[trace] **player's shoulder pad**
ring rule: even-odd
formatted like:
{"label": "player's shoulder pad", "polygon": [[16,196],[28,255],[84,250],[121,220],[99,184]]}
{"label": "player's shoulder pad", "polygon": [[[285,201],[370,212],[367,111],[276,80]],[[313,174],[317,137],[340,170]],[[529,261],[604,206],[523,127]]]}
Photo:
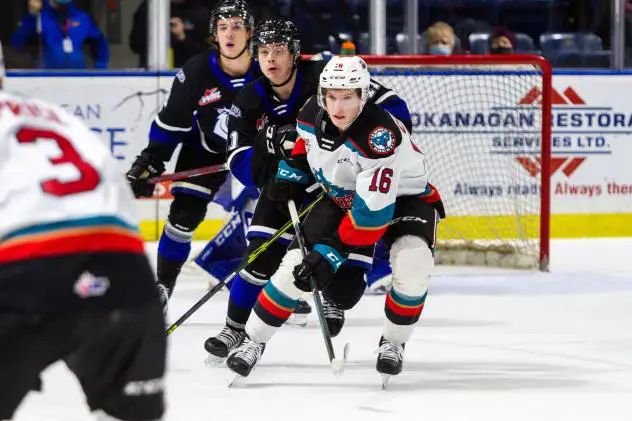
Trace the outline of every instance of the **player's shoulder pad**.
{"label": "player's shoulder pad", "polygon": [[366,158],[377,159],[383,158],[392,155],[401,143],[405,132],[398,124],[398,123],[389,113],[373,103],[367,103],[358,119],[346,133],[350,142],[346,143],[357,149],[358,154]]}
{"label": "player's shoulder pad", "polygon": [[195,55],[188,59],[180,70],[176,74],[176,78],[180,83],[185,84],[187,80],[194,79],[198,79],[200,74],[210,73],[209,68],[209,52],[203,52]]}
{"label": "player's shoulder pad", "polygon": [[386,87],[379,82],[372,78],[371,79],[368,96],[368,101],[374,103],[379,104],[383,103],[387,99],[393,96],[398,96],[392,89]]}
{"label": "player's shoulder pad", "polygon": [[236,113],[235,117],[241,117],[243,113],[249,110],[255,110],[261,107],[262,102],[262,98],[257,89],[256,84],[259,83],[261,78],[265,79],[265,77],[261,76],[262,77],[250,82],[243,87],[237,94],[230,111]]}

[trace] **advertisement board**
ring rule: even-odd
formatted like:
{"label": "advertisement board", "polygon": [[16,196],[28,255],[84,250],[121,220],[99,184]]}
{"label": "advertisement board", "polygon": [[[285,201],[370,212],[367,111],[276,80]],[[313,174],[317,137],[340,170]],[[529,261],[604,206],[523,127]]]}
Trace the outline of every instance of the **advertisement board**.
{"label": "advertisement board", "polygon": [[[451,216],[511,215],[518,207],[526,214],[537,213],[540,165],[538,158],[540,121],[537,103],[539,96],[537,84],[526,78],[505,87],[495,79],[484,81],[480,77],[474,82],[467,82],[455,92],[464,92],[457,98],[444,98],[444,102],[426,98],[440,98],[447,86],[438,84],[425,93],[403,92],[413,115],[414,133],[427,155],[430,177],[439,186]],[[600,74],[554,74],[552,186],[552,237],[609,236],[632,236],[632,148],[632,74]],[[59,104],[98,134],[121,165],[121,171],[127,170],[136,155],[147,143],[150,123],[166,99],[171,85],[173,74],[150,75],[137,73],[41,75],[10,73],[6,81],[6,90],[40,98]],[[169,205],[168,186],[160,186],[160,199],[140,200],[141,229],[146,239],[157,239]],[[198,238],[208,238],[227,216],[220,207],[211,205],[204,225],[196,234]],[[382,77],[383,82],[397,90],[406,90],[406,86],[425,86],[431,83],[402,84],[403,77]],[[500,99],[485,101],[486,89]],[[478,87],[469,89],[467,83],[475,83]],[[469,138],[470,146],[459,140]]]}

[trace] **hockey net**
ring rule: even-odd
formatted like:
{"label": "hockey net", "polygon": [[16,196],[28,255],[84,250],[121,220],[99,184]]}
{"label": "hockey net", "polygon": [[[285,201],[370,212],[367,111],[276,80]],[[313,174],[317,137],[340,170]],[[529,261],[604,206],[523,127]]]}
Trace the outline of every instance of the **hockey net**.
{"label": "hockey net", "polygon": [[395,91],[406,101],[413,117],[413,135],[425,152],[430,182],[441,192],[448,217],[439,223],[436,263],[445,264],[548,269],[549,249],[551,122],[551,67],[544,58],[531,56],[365,56],[374,78]]}

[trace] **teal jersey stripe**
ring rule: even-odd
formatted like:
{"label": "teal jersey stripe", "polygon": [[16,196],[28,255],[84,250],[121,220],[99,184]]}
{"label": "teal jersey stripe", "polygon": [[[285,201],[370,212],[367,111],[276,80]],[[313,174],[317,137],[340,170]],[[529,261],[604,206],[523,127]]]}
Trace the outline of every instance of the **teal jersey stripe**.
{"label": "teal jersey stripe", "polygon": [[295,309],[298,300],[294,300],[287,296],[282,292],[275,287],[272,282],[268,282],[265,288],[265,291],[272,301],[273,300],[276,304],[282,307],[290,309]]}
{"label": "teal jersey stripe", "polygon": [[315,128],[303,122],[299,121],[297,121],[297,123],[298,129],[303,130],[313,135],[315,135]]}
{"label": "teal jersey stripe", "polygon": [[114,225],[137,232],[137,227],[128,224],[116,216],[98,216],[92,217],[61,221],[31,226],[17,230],[3,237],[0,241],[4,241],[22,236],[35,235],[59,230],[75,228],[87,228],[95,226]]}
{"label": "teal jersey stripe", "polygon": [[394,214],[395,204],[393,203],[382,209],[374,211],[370,210],[362,198],[357,193],[354,198],[353,205],[351,212],[353,219],[358,227],[365,227],[374,228],[381,227],[389,223],[392,219]]}
{"label": "teal jersey stripe", "polygon": [[367,156],[363,151],[359,149],[353,141],[349,138],[344,142],[344,146],[345,146],[354,152],[364,157],[368,157]]}
{"label": "teal jersey stripe", "polygon": [[393,288],[389,292],[394,302],[401,305],[413,307],[418,307],[424,303],[427,295],[427,291],[423,296],[419,297],[410,297],[396,292]]}

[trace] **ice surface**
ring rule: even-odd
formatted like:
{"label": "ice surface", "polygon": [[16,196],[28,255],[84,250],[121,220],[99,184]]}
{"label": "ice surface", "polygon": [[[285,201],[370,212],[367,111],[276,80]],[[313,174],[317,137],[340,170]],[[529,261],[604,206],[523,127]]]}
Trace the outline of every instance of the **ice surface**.
{"label": "ice surface", "polygon": [[[283,328],[271,341],[258,367],[240,388],[227,388],[233,376],[227,368],[205,368],[204,339],[222,329],[227,300],[225,292],[216,296],[170,337],[167,420],[343,420],[476,420],[495,421],[522,420],[632,420],[632,239],[552,241],[552,273],[441,269],[433,279],[422,319],[406,348],[404,372],[391,380],[388,390],[381,390],[381,379],[374,368],[383,315],[384,296],[365,296],[356,308],[347,313],[347,323],[333,346],[340,353],[344,342],[351,342],[348,366],[340,379],[333,378],[315,314],[306,328]],[[45,393],[29,395],[15,419],[19,421],[70,421],[91,419],[76,380],[58,363],[44,372]],[[198,279],[180,279],[169,312],[174,320],[204,293],[205,284]]]}

